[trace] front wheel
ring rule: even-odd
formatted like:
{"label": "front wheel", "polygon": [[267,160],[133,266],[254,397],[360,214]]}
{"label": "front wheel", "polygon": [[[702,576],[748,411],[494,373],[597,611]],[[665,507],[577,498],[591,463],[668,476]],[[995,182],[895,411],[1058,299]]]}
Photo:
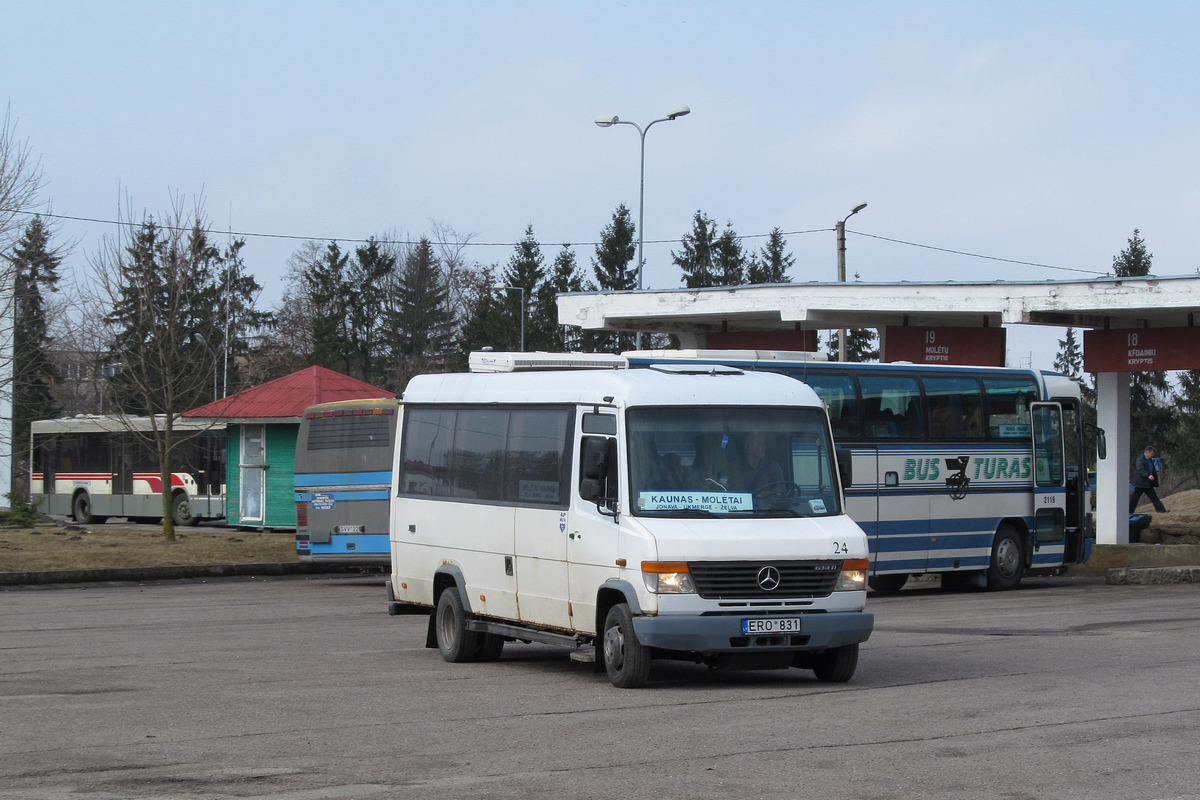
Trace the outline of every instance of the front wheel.
{"label": "front wheel", "polygon": [[467,614],[462,602],[457,587],[452,586],[441,591],[435,611],[435,633],[438,648],[444,660],[453,663],[461,663],[474,660],[480,652],[479,634],[466,629]]}
{"label": "front wheel", "polygon": [[96,516],[92,514],[92,508],[90,498],[86,493],[80,492],[75,498],[72,507],[72,515],[76,523],[85,525],[92,524],[99,524],[105,522],[108,517]]}
{"label": "front wheel", "polygon": [[998,529],[994,541],[987,574],[987,588],[995,590],[1009,590],[1017,588],[1021,581],[1024,565],[1024,555],[1021,540],[1016,531],[1009,524],[1001,524]]}
{"label": "front wheel", "polygon": [[817,679],[824,682],[840,683],[850,681],[856,670],[860,646],[856,643],[826,650],[815,655],[812,668]]}
{"label": "front wheel", "polygon": [[172,502],[172,517],[175,525],[180,526],[193,526],[199,524],[199,519],[193,516],[190,511],[190,502],[188,496],[182,492],[175,495]]}
{"label": "front wheel", "polygon": [[634,631],[633,616],[628,604],[620,602],[608,611],[603,630],[602,643],[604,665],[611,683],[618,688],[640,688],[648,682],[651,663],[650,650],[639,642]]}

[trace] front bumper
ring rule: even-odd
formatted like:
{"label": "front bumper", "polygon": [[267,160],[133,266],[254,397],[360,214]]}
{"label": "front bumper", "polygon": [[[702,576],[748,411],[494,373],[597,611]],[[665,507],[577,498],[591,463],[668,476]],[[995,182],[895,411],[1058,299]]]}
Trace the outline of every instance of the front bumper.
{"label": "front bumper", "polygon": [[737,615],[691,616],[677,615],[634,617],[634,630],[640,643],[653,648],[704,653],[795,651],[827,649],[867,641],[873,629],[873,614],[868,612],[840,612],[835,613],[803,614],[800,633],[763,635],[742,633],[741,620],[746,617]]}

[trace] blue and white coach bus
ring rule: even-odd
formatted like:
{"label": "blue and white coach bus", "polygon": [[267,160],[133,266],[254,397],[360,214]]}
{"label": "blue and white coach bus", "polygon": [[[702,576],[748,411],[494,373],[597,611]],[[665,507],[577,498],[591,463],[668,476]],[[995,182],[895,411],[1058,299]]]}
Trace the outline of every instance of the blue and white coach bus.
{"label": "blue and white coach bus", "polygon": [[396,399],[368,399],[317,404],[306,409],[300,426],[296,448],[294,487],[297,517],[297,552],[301,562],[352,564],[366,566],[386,566],[390,564],[390,544],[388,532],[389,504],[395,435],[399,404]]}
{"label": "blue and white coach bus", "polygon": [[1085,481],[1086,467],[1079,383],[1059,373],[1021,369],[828,362],[803,353],[686,350],[627,352],[630,367],[673,362],[706,362],[785,374],[808,384],[827,404],[836,443],[852,452],[854,484],[846,491],[848,512],[869,536],[872,565],[870,586],[877,591],[898,591],[913,574],[939,573],[944,585],[1015,589],[1024,574],[1053,574],[1089,558],[1095,535]]}

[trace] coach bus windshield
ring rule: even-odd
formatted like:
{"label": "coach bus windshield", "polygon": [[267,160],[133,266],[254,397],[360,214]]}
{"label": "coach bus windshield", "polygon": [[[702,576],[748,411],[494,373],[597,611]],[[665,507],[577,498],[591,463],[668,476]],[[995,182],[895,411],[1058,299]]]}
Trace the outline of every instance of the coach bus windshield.
{"label": "coach bus windshield", "polygon": [[633,408],[627,413],[631,456],[631,483],[634,513],[643,516],[705,517],[768,516],[827,516],[841,513],[832,446],[824,413],[816,408],[768,408],[737,406],[713,407]]}

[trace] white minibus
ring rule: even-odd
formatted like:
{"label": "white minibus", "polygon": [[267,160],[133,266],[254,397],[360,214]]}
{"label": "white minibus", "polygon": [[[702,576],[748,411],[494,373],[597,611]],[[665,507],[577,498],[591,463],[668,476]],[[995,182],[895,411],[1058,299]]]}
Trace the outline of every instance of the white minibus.
{"label": "white minibus", "polygon": [[865,533],[846,515],[841,485],[849,480],[849,460],[836,457],[827,413],[812,389],[785,376],[711,365],[666,365],[630,370],[622,357],[487,353],[472,355],[473,373],[417,376],[402,395],[391,506],[390,614],[409,612],[414,605],[431,611],[426,643],[450,662],[496,660],[509,641],[561,644],[572,649],[572,659],[602,665],[614,686],[632,688],[648,683],[653,659],[683,659],[723,668],[810,668],[821,681],[847,682],[857,667],[859,645],[872,633],[873,615],[864,610],[869,552]]}

